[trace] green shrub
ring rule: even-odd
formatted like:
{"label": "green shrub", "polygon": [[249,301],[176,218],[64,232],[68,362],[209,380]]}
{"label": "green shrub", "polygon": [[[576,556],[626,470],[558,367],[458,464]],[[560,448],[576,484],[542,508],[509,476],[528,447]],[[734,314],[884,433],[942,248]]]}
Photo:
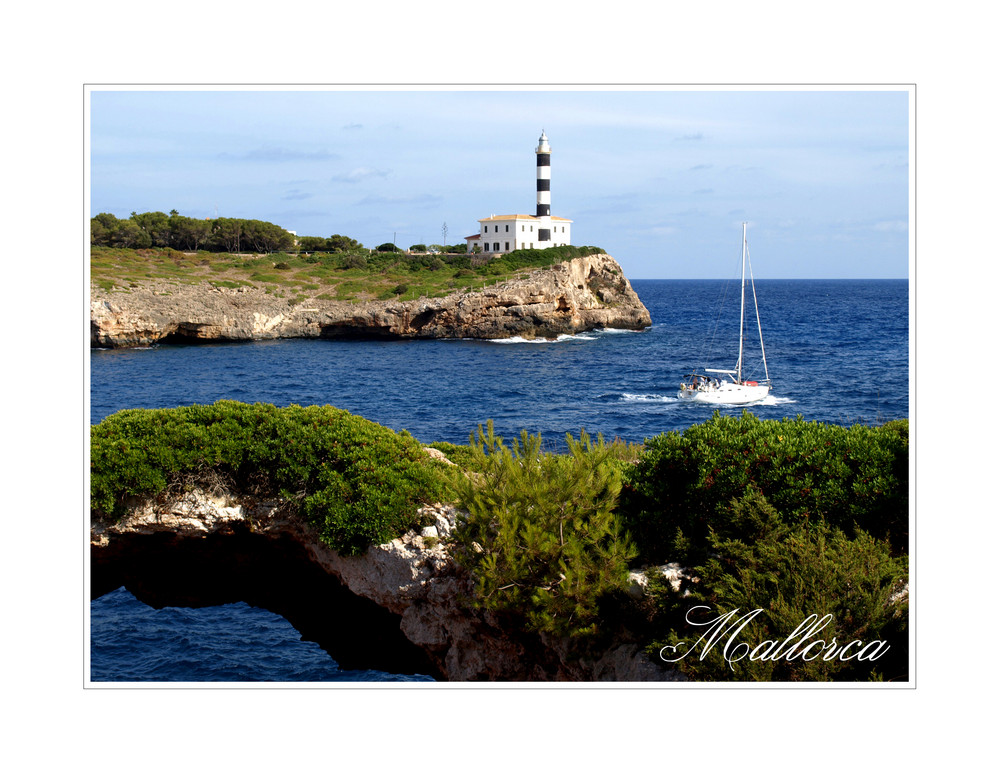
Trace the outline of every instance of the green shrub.
{"label": "green shrub", "polygon": [[491,259],[486,267],[486,272],[496,274],[510,272],[523,268],[539,268],[557,264],[574,258],[597,254],[603,254],[604,250],[597,247],[568,245],[543,249],[522,249],[503,254]]}
{"label": "green shrub", "polygon": [[716,413],[709,421],[691,427],[683,433],[670,432],[647,441],[640,463],[628,468],[622,498],[622,512],[625,523],[642,548],[645,562],[679,561],[689,565],[700,563],[707,555],[709,527],[722,539],[741,537],[732,519],[729,502],[742,497],[751,487],[760,491],[788,525],[821,521],[852,536],[860,530],[889,541],[896,553],[905,552],[908,544],[908,430],[905,420],[880,427],[855,426],[848,428],[805,421],[800,417],[778,421],[760,420],[746,412],[740,417],[724,417]]}
{"label": "green shrub", "polygon": [[456,277],[463,271],[468,271],[471,275],[471,260],[468,254],[447,254],[443,256],[443,262],[447,265],[456,270]]}
{"label": "green shrub", "polygon": [[541,437],[524,433],[508,447],[494,434],[492,422],[470,439],[472,468],[481,472],[461,479],[460,501],[469,518],[456,532],[456,558],[471,571],[475,584],[475,603],[532,629],[569,637],[595,633],[601,598],[625,587],[628,575],[627,562],[636,554],[614,513],[621,484],[621,465],[601,438],[595,443],[582,431],[579,442],[568,435],[569,454],[559,455],[543,452]]}
{"label": "green shrub", "polygon": [[120,411],[91,428],[91,510],[96,518],[119,519],[127,510],[131,497],[150,498],[174,483],[211,472],[231,481],[238,491],[271,496],[279,495],[295,504],[328,545],[347,554],[361,553],[370,545],[388,541],[416,525],[415,512],[421,503],[440,500],[446,481],[413,438],[328,406],[277,408],[273,405],[221,402],[173,409]]}
{"label": "green shrub", "polygon": [[350,254],[346,254],[341,257],[341,266],[345,269],[368,269],[368,259],[363,255],[355,253]]}
{"label": "green shrub", "polygon": [[[710,530],[711,558],[693,571],[699,580],[676,592],[660,578],[649,583],[657,606],[651,655],[671,659],[691,679],[713,681],[859,681],[908,678],[907,603],[890,600],[907,582],[908,568],[906,557],[893,557],[889,545],[860,531],[853,539],[824,523],[788,524],[757,490],[752,489],[740,499],[729,502],[730,521],[742,537],[728,540]],[[734,610],[732,625],[749,613],[750,621],[739,633],[727,626],[713,643],[708,622]],[[819,624],[826,615],[831,616],[825,627],[803,640],[797,650],[791,648],[802,636],[784,642],[813,614]],[[832,655],[853,641],[860,642],[842,653],[845,659]],[[873,660],[850,658],[862,653],[878,656]],[[768,641],[783,645],[783,652],[771,650]]]}

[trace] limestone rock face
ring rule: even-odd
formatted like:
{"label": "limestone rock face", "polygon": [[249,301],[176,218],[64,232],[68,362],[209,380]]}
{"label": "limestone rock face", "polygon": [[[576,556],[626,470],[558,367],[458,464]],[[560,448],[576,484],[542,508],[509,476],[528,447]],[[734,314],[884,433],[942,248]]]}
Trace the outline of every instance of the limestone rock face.
{"label": "limestone rock face", "polygon": [[[268,552],[278,550],[309,569],[311,581],[286,601],[295,606],[294,595],[313,595],[308,612],[293,621],[301,631],[322,630],[322,621],[309,620],[307,616],[321,617],[336,629],[339,622],[336,604],[324,595],[324,586],[331,578],[356,597],[376,606],[398,621],[398,631],[431,665],[439,678],[454,681],[674,681],[680,675],[649,658],[635,642],[613,641],[603,653],[585,660],[565,641],[506,630],[490,615],[474,609],[466,602],[472,591],[471,581],[449,554],[447,539],[426,537],[413,531],[388,543],[370,547],[363,556],[342,556],[324,545],[310,527],[293,517],[281,501],[242,502],[227,491],[195,489],[137,504],[126,518],[113,525],[94,523],[91,529],[91,571],[114,576],[106,590],[122,585],[113,569],[116,562],[130,564],[131,582],[140,587],[145,581],[180,587],[186,605],[198,606],[211,603],[217,591],[202,580],[184,584],[193,569],[192,555],[204,563],[230,568],[241,561],[252,568],[240,583],[250,584],[268,562]],[[437,534],[448,535],[456,526],[458,513],[453,505],[433,505],[421,510],[422,521],[434,521]],[[282,599],[266,605],[282,615]],[[294,574],[294,567],[284,563],[281,575]],[[322,634],[314,637],[325,647]],[[236,563],[228,553],[241,556]]]}
{"label": "limestone rock face", "polygon": [[133,347],[177,337],[193,340],[250,340],[297,337],[418,339],[425,338],[549,338],[601,328],[640,330],[651,325],[649,313],[635,293],[616,260],[604,254],[573,259],[475,292],[457,292],[441,298],[400,301],[345,302],[313,299],[297,306],[254,287],[230,289],[201,285],[148,283],[127,290],[91,288],[91,345],[97,347]]}

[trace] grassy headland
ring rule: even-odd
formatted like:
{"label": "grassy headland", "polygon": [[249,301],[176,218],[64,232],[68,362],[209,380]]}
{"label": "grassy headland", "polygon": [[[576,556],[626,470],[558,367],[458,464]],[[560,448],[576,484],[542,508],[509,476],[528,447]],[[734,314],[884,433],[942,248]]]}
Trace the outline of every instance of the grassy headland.
{"label": "grassy headland", "polygon": [[206,251],[187,251],[158,247],[139,249],[93,245],[91,249],[91,281],[104,290],[123,289],[154,281],[185,284],[204,283],[219,287],[253,286],[296,303],[311,299],[347,301],[410,300],[422,297],[440,297],[456,291],[471,291],[504,281],[520,273],[551,266],[572,258],[605,252],[597,247],[560,247],[543,250],[521,250],[495,257],[487,262],[467,253],[415,254],[361,250],[341,252],[285,253],[250,254]]}

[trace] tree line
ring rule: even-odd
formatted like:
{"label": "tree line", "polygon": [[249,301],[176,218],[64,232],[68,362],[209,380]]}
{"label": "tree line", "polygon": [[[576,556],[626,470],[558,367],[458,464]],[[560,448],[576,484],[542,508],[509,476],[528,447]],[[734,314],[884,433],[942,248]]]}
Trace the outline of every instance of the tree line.
{"label": "tree line", "polygon": [[109,213],[101,213],[91,219],[91,245],[140,249],[152,247],[237,253],[244,252],[267,253],[297,251],[321,251],[340,252],[362,249],[363,245],[355,239],[337,234],[327,237],[302,237],[296,240],[295,236],[280,226],[266,221],[236,218],[197,219],[180,215],[175,209],[168,214],[160,212],[132,213],[129,219],[120,219]]}

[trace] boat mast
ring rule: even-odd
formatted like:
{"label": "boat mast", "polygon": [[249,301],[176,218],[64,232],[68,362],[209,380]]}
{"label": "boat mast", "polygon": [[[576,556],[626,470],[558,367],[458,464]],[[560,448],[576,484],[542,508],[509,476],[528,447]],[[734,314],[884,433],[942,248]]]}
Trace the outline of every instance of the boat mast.
{"label": "boat mast", "polygon": [[744,329],[745,306],[745,284],[746,262],[746,222],[743,222],[743,238],[741,268],[741,296],[740,319],[739,348],[739,354],[737,364],[737,383],[742,383],[742,368]]}

